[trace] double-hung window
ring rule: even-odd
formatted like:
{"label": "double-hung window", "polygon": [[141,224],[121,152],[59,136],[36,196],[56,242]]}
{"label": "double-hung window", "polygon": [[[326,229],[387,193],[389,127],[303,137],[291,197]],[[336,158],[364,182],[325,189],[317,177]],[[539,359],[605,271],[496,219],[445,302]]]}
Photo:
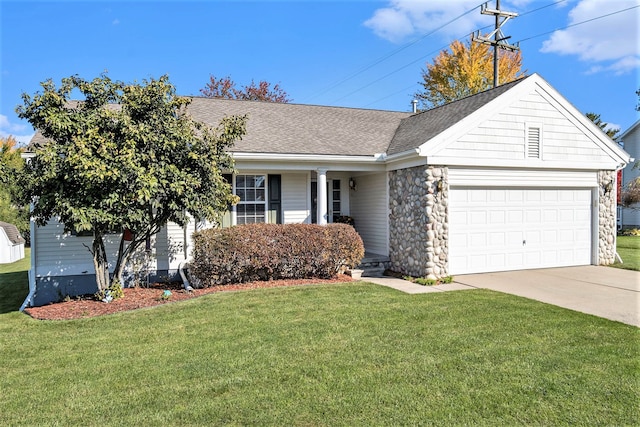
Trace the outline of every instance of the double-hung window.
{"label": "double-hung window", "polygon": [[236,196],[239,196],[240,200],[236,207],[236,214],[237,224],[262,223],[266,222],[266,175],[237,175],[235,185]]}

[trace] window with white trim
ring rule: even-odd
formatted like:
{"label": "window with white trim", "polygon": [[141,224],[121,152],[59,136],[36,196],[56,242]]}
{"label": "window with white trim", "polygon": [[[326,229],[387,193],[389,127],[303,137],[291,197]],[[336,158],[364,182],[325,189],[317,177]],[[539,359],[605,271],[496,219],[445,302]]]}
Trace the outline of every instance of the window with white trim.
{"label": "window with white trim", "polygon": [[236,220],[238,225],[253,223],[262,223],[266,222],[266,175],[236,175],[235,182],[235,191],[240,200],[236,207]]}

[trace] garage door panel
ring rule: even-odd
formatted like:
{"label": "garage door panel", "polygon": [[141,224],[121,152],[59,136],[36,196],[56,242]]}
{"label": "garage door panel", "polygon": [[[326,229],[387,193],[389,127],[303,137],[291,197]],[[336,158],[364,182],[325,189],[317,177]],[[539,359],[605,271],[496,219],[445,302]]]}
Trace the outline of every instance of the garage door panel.
{"label": "garage door panel", "polygon": [[561,209],[559,212],[559,220],[562,222],[569,223],[574,221],[574,213],[575,213],[573,209]]}
{"label": "garage door panel", "polygon": [[[509,266],[513,266],[515,269],[522,268],[523,264],[523,254],[518,252],[519,253],[507,253],[505,257],[506,261],[506,262],[502,267],[502,269],[506,269],[508,265]],[[492,266],[492,268],[498,267],[500,266]],[[494,271],[498,271],[500,270],[496,270]]]}
{"label": "garage door panel", "polygon": [[492,210],[489,214],[489,223],[492,224],[504,224],[506,215],[504,211],[500,211]]}
{"label": "garage door panel", "polygon": [[522,210],[511,210],[507,211],[507,224],[515,224],[519,226],[524,223],[523,222],[523,214]]}
{"label": "garage door panel", "polygon": [[556,209],[545,209],[543,213],[543,222],[548,223],[553,222],[557,222],[558,220],[558,213]]}
{"label": "garage door panel", "polygon": [[538,264],[540,264],[542,256],[541,252],[526,252],[524,256],[525,260],[524,261],[525,265]]}
{"label": "garage door panel", "polygon": [[487,200],[487,191],[485,190],[478,190],[470,193],[469,201],[473,202],[486,202]]}
{"label": "garage door panel", "polygon": [[492,265],[505,265],[505,255],[503,254],[491,254],[490,256],[489,263]]}
{"label": "garage door panel", "polygon": [[506,242],[506,237],[504,232],[492,232],[490,233],[489,234],[489,245],[493,247],[505,246]]}
{"label": "garage door panel", "polygon": [[525,217],[527,222],[530,223],[541,223],[542,221],[542,214],[540,210],[536,209],[530,209],[525,211]]}
{"label": "garage door panel", "polygon": [[503,202],[506,200],[506,196],[504,192],[499,190],[489,190],[489,201],[492,202]]}
{"label": "garage door panel", "polygon": [[511,202],[521,202],[523,199],[523,194],[521,190],[515,190],[507,193],[507,200]]}
{"label": "garage door panel", "polygon": [[591,189],[563,189],[503,188],[481,189],[453,187],[451,191],[449,210],[450,218],[450,274],[463,274],[467,273],[590,264],[591,258]]}
{"label": "garage door panel", "polygon": [[524,240],[526,241],[526,245],[540,247],[543,241],[542,236],[542,232],[540,231],[529,231],[526,233],[526,237]]}
{"label": "garage door panel", "polygon": [[542,198],[541,191],[528,191],[524,193],[525,195],[525,200],[528,202],[540,202]]}
{"label": "garage door panel", "polygon": [[478,233],[471,233],[470,236],[470,243],[469,247],[472,249],[483,249],[487,247],[488,245],[486,233],[482,232]]}
{"label": "garage door panel", "polygon": [[475,211],[470,215],[470,219],[469,223],[472,225],[486,225],[487,223],[487,219],[488,213],[485,211]]}
{"label": "garage door panel", "polygon": [[580,222],[584,222],[589,220],[590,218],[590,212],[587,210],[577,210],[575,211],[575,215],[574,217],[576,221]]}
{"label": "garage door panel", "polygon": [[467,212],[463,212],[457,211],[459,212],[451,212],[449,216],[450,220],[450,223],[454,223],[462,225],[464,225],[468,224],[467,219],[468,214]]}

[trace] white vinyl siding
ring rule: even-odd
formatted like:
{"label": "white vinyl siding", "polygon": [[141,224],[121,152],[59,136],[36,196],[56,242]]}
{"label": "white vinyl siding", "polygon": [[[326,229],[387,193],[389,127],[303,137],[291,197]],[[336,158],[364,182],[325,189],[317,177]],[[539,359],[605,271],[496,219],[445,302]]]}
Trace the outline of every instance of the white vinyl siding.
{"label": "white vinyl siding", "polygon": [[288,173],[281,175],[281,186],[283,219],[283,223],[310,223],[310,195],[308,191],[309,187],[309,173]]}
{"label": "white vinyl siding", "polygon": [[[166,233],[157,233],[156,251],[158,260],[158,269],[161,270],[165,269],[174,270],[178,269],[180,264],[185,258],[185,249],[184,245],[185,229],[177,224],[169,221],[166,228],[161,231],[166,231]],[[187,235],[187,245],[191,244],[191,236],[194,231],[195,227],[194,221],[192,220],[186,225]],[[160,236],[166,236],[163,247],[160,246],[161,242]],[[190,250],[189,245],[186,250]]]}
{"label": "white vinyl siding", "polygon": [[372,253],[380,255],[388,255],[388,243],[389,239],[388,234],[388,224],[389,220],[388,215],[387,173],[380,173],[379,174],[365,175],[356,177],[357,185],[357,191],[349,190],[350,198],[350,213],[355,222],[355,227],[363,240],[366,251]]}
{"label": "white vinyl siding", "polygon": [[[636,179],[640,176],[640,168],[635,167],[637,161],[640,160],[640,125],[635,125],[635,128],[626,134],[623,139],[624,144],[624,148],[636,162],[630,162],[623,170],[623,186],[627,186],[632,181]],[[635,209],[623,208],[621,214],[621,221],[623,226],[626,227],[640,228],[640,204],[636,204]]]}
{"label": "white vinyl siding", "polygon": [[[91,274],[95,274],[92,257],[87,248],[92,246],[93,236],[73,236],[69,233],[63,233],[63,225],[56,220],[52,220],[45,227],[35,227],[35,242],[37,250],[33,251],[35,254],[36,276],[61,276]],[[181,227],[174,223],[169,223],[167,227],[162,229],[158,234],[152,237],[152,251],[156,254],[148,268],[155,270],[177,269],[180,263],[184,258],[182,246],[184,235]],[[115,264],[121,234],[115,234],[105,237],[105,244],[111,272]],[[193,232],[193,224],[191,226],[189,234]],[[141,250],[145,249],[143,244]]]}
{"label": "white vinyl siding", "polygon": [[[571,116],[546,95],[542,94],[535,90],[504,109],[483,120],[460,135],[454,137],[454,141],[447,144],[430,159],[439,164],[459,164],[461,159],[474,159],[482,162],[487,166],[502,164],[509,161],[511,166],[565,167],[575,167],[581,164],[598,164],[609,165],[611,161],[610,155],[593,141],[593,136],[580,125],[575,124],[576,119]],[[527,141],[529,124],[540,129],[540,154],[544,154],[543,160],[529,156]]]}
{"label": "white vinyl siding", "polygon": [[[95,274],[92,257],[87,246],[91,249],[93,236],[80,237],[65,233],[63,224],[55,219],[51,219],[46,226],[34,228],[36,235],[34,241],[36,247],[35,256],[36,276],[49,276]],[[112,262],[111,269],[112,271],[119,244],[120,235],[108,235],[105,240],[105,247],[109,261]]]}

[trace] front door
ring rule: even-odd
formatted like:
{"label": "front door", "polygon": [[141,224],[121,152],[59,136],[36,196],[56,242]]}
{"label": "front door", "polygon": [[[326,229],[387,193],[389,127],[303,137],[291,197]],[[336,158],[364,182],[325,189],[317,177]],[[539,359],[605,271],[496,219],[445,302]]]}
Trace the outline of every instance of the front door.
{"label": "front door", "polygon": [[[330,223],[335,222],[340,215],[341,217],[341,191],[340,187],[341,181],[337,178],[332,180],[328,180],[327,185],[327,189],[328,217],[327,222]],[[312,223],[317,224],[317,181],[311,181],[311,213]]]}

